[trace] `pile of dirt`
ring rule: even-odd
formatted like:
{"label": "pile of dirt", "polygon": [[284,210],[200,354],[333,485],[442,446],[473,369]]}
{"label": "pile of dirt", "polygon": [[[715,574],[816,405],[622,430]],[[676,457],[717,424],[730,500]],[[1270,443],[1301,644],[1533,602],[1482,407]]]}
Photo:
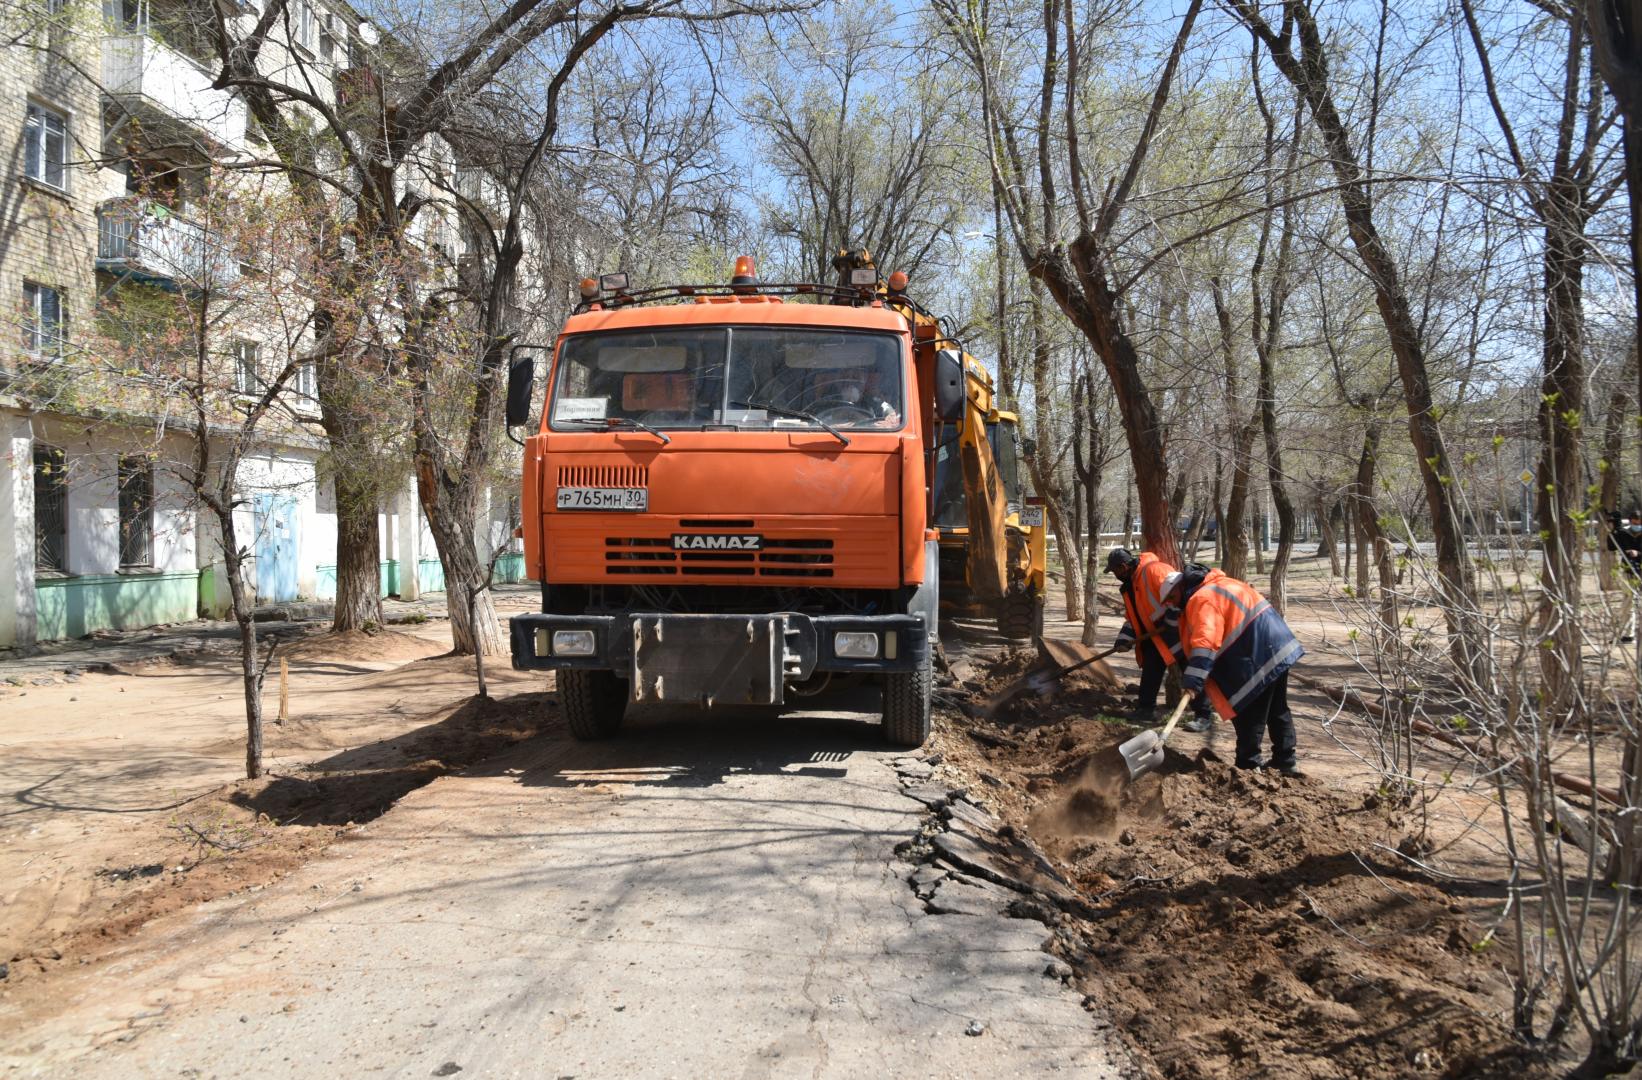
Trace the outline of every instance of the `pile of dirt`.
{"label": "pile of dirt", "polygon": [[[1127,711],[1120,690],[1114,690],[1099,673],[1089,667],[1068,673],[1055,681],[1053,693],[1046,698],[1028,691],[997,709],[994,721],[1027,729],[1058,722],[1068,716],[1118,716]],[[1048,662],[1034,650],[1010,647],[966,688],[973,703],[987,702],[1032,673],[1043,669]]]}
{"label": "pile of dirt", "polygon": [[280,648],[277,655],[293,661],[368,662],[399,662],[430,657],[446,651],[439,643],[416,635],[389,629],[330,632],[309,636]]}
{"label": "pile of dirt", "polygon": [[1044,706],[1038,723],[995,726],[949,713],[938,718],[947,763],[980,779],[975,786],[1007,821],[1037,841],[1099,917],[1078,920],[1060,934],[1060,946],[1093,1004],[1114,1018],[1167,1076],[1331,1077],[1532,1073],[1508,1030],[1509,990],[1494,964],[1501,944],[1468,916],[1478,898],[1449,891],[1395,854],[1407,830],[1372,799],[1352,801],[1315,782],[1237,770],[1207,750],[1190,759],[1172,750],[1160,771],[1130,784],[1115,747],[1134,730],[1077,712],[1064,697]]}

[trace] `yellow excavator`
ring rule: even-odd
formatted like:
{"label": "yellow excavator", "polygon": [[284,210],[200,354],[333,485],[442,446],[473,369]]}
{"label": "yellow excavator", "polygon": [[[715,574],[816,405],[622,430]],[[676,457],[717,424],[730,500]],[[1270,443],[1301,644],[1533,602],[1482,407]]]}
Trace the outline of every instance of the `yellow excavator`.
{"label": "yellow excavator", "polygon": [[995,385],[985,366],[945,332],[938,318],[905,296],[906,280],[901,273],[879,280],[871,254],[864,250],[843,250],[832,259],[842,285],[859,285],[864,271],[872,270],[879,299],[913,324],[917,363],[934,365],[939,388],[945,391],[934,455],[931,523],[938,533],[940,568],[940,606],[943,614],[993,617],[1002,637],[1027,641],[1042,635],[1046,589],[1046,531],[1043,508],[1027,493],[1019,464],[1018,414],[996,408]]}

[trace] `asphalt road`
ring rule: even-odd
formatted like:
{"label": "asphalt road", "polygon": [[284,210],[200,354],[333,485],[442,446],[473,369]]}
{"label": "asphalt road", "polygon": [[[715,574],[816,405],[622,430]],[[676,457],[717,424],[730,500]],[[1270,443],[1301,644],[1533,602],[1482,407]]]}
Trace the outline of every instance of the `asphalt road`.
{"label": "asphalt road", "polygon": [[27,1031],[0,1034],[0,1060],[14,1076],[139,1077],[286,1076],[647,1077],[1124,1075],[1133,1071],[1117,1037],[1046,969],[1041,924],[998,916],[925,915],[893,847],[915,832],[924,808],[904,795],[869,714],[871,693],[811,714],[650,718],[609,744],[581,745],[547,734],[469,773],[437,780],[266,891],[224,899],[146,928],[111,962],[79,976],[78,1004]]}

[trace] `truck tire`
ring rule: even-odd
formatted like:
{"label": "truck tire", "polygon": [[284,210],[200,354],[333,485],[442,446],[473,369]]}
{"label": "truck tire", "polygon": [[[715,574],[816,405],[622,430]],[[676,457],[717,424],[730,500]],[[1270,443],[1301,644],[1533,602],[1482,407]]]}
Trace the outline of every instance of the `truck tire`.
{"label": "truck tire", "polygon": [[883,695],[883,730],[886,741],[895,747],[914,748],[922,746],[929,736],[931,728],[931,691],[933,679],[932,658],[927,653],[921,667],[911,672],[886,674]]}
{"label": "truck tire", "polygon": [[574,738],[583,741],[607,738],[615,734],[621,726],[628,695],[624,681],[612,671],[577,669],[560,669],[556,674],[561,711]]}
{"label": "truck tire", "polygon": [[1042,636],[1044,619],[1044,596],[1028,591],[1010,592],[1003,600],[998,617],[998,628],[1001,636],[1013,640],[1029,640]]}

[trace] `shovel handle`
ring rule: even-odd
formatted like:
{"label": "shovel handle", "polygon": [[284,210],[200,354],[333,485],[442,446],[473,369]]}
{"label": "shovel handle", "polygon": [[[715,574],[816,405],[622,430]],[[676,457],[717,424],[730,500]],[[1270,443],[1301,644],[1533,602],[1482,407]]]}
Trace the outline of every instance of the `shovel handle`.
{"label": "shovel handle", "polygon": [[1053,674],[1057,679],[1089,665],[1105,659],[1124,649],[1138,646],[1158,636],[1159,631],[1154,630],[1144,635],[1133,642],[1125,645],[1114,645],[1102,652],[1057,670]]}
{"label": "shovel handle", "polygon": [[1182,694],[1181,699],[1168,719],[1159,736],[1160,743],[1165,743],[1182,717],[1187,706],[1192,700],[1192,695]]}

